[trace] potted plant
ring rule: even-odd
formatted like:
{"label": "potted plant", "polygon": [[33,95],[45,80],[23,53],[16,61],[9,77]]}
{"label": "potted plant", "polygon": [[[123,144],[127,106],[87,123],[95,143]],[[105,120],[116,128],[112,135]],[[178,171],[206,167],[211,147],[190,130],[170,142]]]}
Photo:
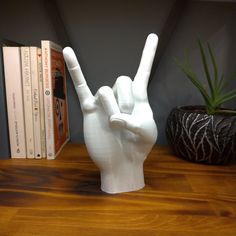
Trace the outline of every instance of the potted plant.
{"label": "potted plant", "polygon": [[234,75],[227,79],[223,75],[219,75],[218,68],[213,51],[211,48],[210,44],[207,44],[207,50],[209,54],[209,58],[213,69],[211,74],[206,56],[206,51],[199,39],[198,44],[208,87],[207,89],[190,67],[188,60],[183,63],[175,60],[186,76],[198,90],[204,99],[205,106],[180,106],[173,109],[168,116],[166,128],[166,132],[169,143],[177,155],[183,158],[191,161],[212,164],[225,164],[236,160],[236,111],[231,109],[222,108],[221,105],[226,102],[236,97],[236,89],[232,90],[228,92],[224,92],[230,79],[234,78]]}

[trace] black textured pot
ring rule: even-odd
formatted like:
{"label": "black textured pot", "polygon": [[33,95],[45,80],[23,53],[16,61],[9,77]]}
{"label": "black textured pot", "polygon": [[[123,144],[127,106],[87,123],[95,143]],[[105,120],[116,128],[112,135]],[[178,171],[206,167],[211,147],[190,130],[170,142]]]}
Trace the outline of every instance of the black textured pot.
{"label": "black textured pot", "polygon": [[226,164],[236,160],[236,115],[227,113],[219,113],[212,115],[207,115],[202,106],[184,106],[182,107],[177,107],[172,110],[167,120],[166,132],[169,143],[177,155],[187,160],[209,164]]}

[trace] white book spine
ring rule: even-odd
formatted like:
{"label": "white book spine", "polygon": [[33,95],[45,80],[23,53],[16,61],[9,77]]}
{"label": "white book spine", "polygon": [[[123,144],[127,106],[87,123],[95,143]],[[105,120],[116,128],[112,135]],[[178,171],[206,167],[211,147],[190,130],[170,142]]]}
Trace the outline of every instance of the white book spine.
{"label": "white book spine", "polygon": [[25,158],[26,156],[25,128],[24,119],[23,95],[22,88],[21,60],[20,47],[3,47],[4,70],[5,76],[6,93],[7,107],[8,117],[9,133],[11,153],[11,158]]}
{"label": "white book spine", "polygon": [[53,117],[53,93],[52,89],[51,72],[51,61],[50,52],[51,54],[50,42],[48,41],[44,41],[44,39],[41,43],[42,51],[42,63],[43,73],[44,101],[45,121],[46,139],[47,159],[54,159],[55,157],[54,134]]}
{"label": "white book spine", "polygon": [[38,68],[38,48],[36,47],[30,47],[31,76],[32,86],[32,95],[33,115],[33,121],[34,141],[34,146],[35,158],[39,159],[42,155],[41,144],[41,131],[40,108],[39,91],[39,87]]}
{"label": "white book spine", "polygon": [[22,71],[23,91],[24,110],[25,112],[25,122],[26,142],[27,158],[34,158],[35,153],[34,150],[34,140],[33,119],[32,98],[32,85],[31,81],[30,60],[30,48],[28,47],[21,47],[21,55]]}
{"label": "white book spine", "polygon": [[42,66],[42,55],[41,48],[38,48],[38,70],[39,88],[39,94],[40,112],[40,118],[41,126],[40,124],[41,130],[41,149],[42,157],[45,158],[46,156],[46,141],[45,128],[45,124],[44,107],[44,98],[43,83]]}

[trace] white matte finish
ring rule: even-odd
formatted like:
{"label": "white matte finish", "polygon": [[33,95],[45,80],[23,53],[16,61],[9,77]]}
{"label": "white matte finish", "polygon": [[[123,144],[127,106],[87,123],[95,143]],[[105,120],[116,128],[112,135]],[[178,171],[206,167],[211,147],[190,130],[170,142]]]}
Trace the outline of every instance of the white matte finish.
{"label": "white matte finish", "polygon": [[63,51],[64,57],[78,95],[84,118],[84,134],[86,146],[91,157],[100,170],[101,174],[101,189],[108,193],[116,193],[132,191],[140,189],[144,187],[143,163],[155,143],[157,136],[157,128],[154,120],[152,111],[148,101],[147,92],[147,87],[150,74],[158,42],[158,36],[152,33],[147,38],[138,70],[133,82],[128,76],[122,76],[118,77],[113,88],[106,86],[100,88],[94,97],[87,84],[79,64],[73,51],[70,47],[66,47]]}

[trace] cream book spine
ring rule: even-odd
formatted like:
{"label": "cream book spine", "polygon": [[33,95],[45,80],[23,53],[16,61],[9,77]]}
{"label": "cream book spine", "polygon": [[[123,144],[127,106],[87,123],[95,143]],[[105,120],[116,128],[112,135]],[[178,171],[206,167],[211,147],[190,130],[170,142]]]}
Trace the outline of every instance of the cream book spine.
{"label": "cream book spine", "polygon": [[31,72],[32,92],[32,96],[33,116],[33,123],[34,143],[34,157],[39,160],[42,156],[41,141],[41,122],[40,109],[39,90],[39,86],[38,67],[38,48],[36,47],[30,47],[30,60]]}
{"label": "cream book spine", "polygon": [[62,47],[50,41],[46,40],[41,40],[42,56],[43,73],[44,93],[45,122],[46,132],[46,139],[47,159],[55,159],[63,147],[69,139],[68,113],[67,106],[66,84],[65,69],[65,64],[62,52]]}
{"label": "cream book spine", "polygon": [[34,136],[33,121],[33,117],[32,96],[32,88],[30,62],[30,47],[21,47],[21,59],[22,71],[23,91],[24,110],[25,118],[25,122],[26,142],[27,158],[34,158],[35,154],[34,147]]}
{"label": "cream book spine", "polygon": [[22,82],[21,59],[21,54],[20,47],[3,47],[3,54],[4,68],[5,80],[6,94],[7,108],[8,118],[9,134],[11,154],[11,158],[26,158],[26,150],[25,131],[24,116],[23,97]]}
{"label": "cream book spine", "polygon": [[38,70],[39,88],[39,94],[40,112],[40,118],[41,126],[40,124],[41,130],[41,148],[42,158],[46,158],[46,142],[45,125],[44,107],[44,99],[43,82],[42,65],[42,52],[41,48],[38,48],[37,52],[38,60]]}
{"label": "cream book spine", "polygon": [[52,108],[53,104],[52,90],[51,75],[51,61],[50,52],[51,50],[49,41],[43,40],[42,42],[41,40],[42,58],[43,77],[44,97],[44,104],[45,120],[46,140],[46,145],[47,153],[46,155],[48,159],[54,159],[55,153],[54,140],[54,136],[53,131],[54,133],[53,120],[53,112]]}

